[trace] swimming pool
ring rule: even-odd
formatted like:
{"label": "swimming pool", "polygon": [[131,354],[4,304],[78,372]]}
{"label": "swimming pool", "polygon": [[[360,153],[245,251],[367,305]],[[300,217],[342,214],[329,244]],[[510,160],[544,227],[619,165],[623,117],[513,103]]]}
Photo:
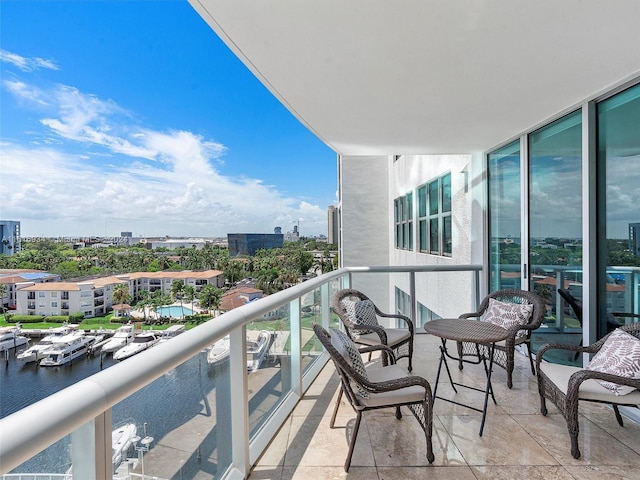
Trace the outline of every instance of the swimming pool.
{"label": "swimming pool", "polygon": [[157,309],[158,316],[170,317],[175,318],[181,318],[184,316],[194,315],[194,311],[187,307],[182,307],[178,305],[173,305],[171,306],[161,307]]}

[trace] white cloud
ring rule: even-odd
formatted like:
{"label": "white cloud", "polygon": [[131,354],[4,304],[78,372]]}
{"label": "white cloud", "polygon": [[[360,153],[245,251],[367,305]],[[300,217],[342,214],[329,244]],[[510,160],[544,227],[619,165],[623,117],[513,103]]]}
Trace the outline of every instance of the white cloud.
{"label": "white cloud", "polygon": [[216,168],[227,148],[221,143],[184,130],[159,131],[140,126],[129,113],[114,102],[83,93],[72,87],[58,85],[46,91],[21,82],[4,82],[5,87],[14,95],[27,103],[46,108],[46,118],[40,118],[40,130],[30,143],[5,142],[2,146],[2,177],[0,181],[0,196],[3,200],[3,216],[21,221],[24,235],[115,235],[122,231],[133,231],[135,235],[187,235],[220,236],[236,232],[272,232],[276,225],[285,231],[291,230],[295,222],[301,221],[301,232],[311,235],[326,232],[326,211],[318,206],[283,196],[276,188],[257,179],[225,177]]}
{"label": "white cloud", "polygon": [[29,58],[21,56],[17,54],[0,49],[0,61],[12,64],[17,67],[22,71],[29,72],[41,69],[59,70],[59,68],[53,60],[44,59],[39,57],[33,57]]}

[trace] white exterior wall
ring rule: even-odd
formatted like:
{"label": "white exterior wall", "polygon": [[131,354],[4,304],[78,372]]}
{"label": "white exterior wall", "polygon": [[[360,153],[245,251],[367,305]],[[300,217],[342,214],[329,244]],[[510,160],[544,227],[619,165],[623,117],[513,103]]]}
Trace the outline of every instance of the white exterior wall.
{"label": "white exterior wall", "polygon": [[[403,155],[396,161],[390,156],[360,157],[341,157],[340,190],[341,237],[340,256],[341,266],[400,265],[429,265],[482,264],[484,256],[485,204],[482,188],[484,182],[482,155]],[[417,187],[448,173],[451,172],[452,204],[452,229],[453,241],[451,258],[419,252],[419,232]],[[474,273],[454,273],[416,274],[416,295],[419,302],[443,318],[454,317],[475,309],[475,298],[472,289]],[[395,311],[395,286],[409,294],[409,277],[405,273],[391,276],[373,274],[365,276],[358,274],[354,279],[354,287],[363,291],[385,310]],[[395,249],[394,199],[413,191],[413,251]],[[485,288],[481,277],[480,294],[484,294]]]}
{"label": "white exterior wall", "polygon": [[[341,266],[362,266],[389,265],[389,247],[392,240],[389,218],[392,214],[392,201],[390,197],[389,164],[392,158],[388,156],[342,156],[339,160],[339,221],[340,225],[339,246],[339,258]],[[353,288],[362,290],[384,311],[386,305],[390,305],[388,276],[383,274],[355,275]]]}

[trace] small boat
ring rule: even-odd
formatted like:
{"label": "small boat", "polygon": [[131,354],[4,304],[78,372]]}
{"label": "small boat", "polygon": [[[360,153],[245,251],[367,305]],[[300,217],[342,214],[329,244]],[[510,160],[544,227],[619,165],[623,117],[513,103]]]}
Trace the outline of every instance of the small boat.
{"label": "small boat", "polygon": [[74,331],[74,327],[64,326],[53,328],[48,330],[46,335],[37,343],[24,350],[19,352],[16,357],[18,360],[26,363],[33,362],[37,362],[46,356],[47,352],[58,343],[58,341],[66,335]]}
{"label": "small boat", "polygon": [[219,364],[229,359],[230,351],[230,339],[229,334],[213,344],[210,348],[207,354],[207,362],[212,365]]}
{"label": "small boat", "polygon": [[105,343],[102,347],[101,352],[106,354],[108,353],[112,353],[128,344],[132,342],[135,336],[134,331],[134,326],[130,324],[126,324],[119,327],[115,330],[112,338]]}
{"label": "small boat", "polygon": [[128,451],[133,444],[133,440],[136,436],[137,430],[135,423],[126,423],[113,429],[112,434],[112,460],[113,470],[114,474],[124,459],[126,459]]}
{"label": "small boat", "polygon": [[132,342],[117,350],[113,355],[113,359],[118,360],[123,360],[154,346],[159,340],[159,339],[155,332],[147,331],[135,335],[133,342]]}
{"label": "small boat", "polygon": [[7,327],[0,329],[0,352],[1,352],[22,346],[28,344],[28,337],[21,335],[21,329],[18,327]]}
{"label": "small boat", "polygon": [[181,324],[177,324],[169,327],[165,330],[162,333],[159,340],[159,344],[167,341],[184,332],[185,330],[185,326]]}
{"label": "small boat", "polygon": [[47,355],[39,362],[39,366],[60,366],[69,363],[87,353],[90,346],[95,343],[96,337],[90,335],[86,335],[82,332],[72,332],[58,339],[53,347],[44,353]]}
{"label": "small boat", "polygon": [[247,339],[247,370],[249,374],[259,369],[266,354],[270,346],[272,336],[270,331],[262,330],[255,341]]}

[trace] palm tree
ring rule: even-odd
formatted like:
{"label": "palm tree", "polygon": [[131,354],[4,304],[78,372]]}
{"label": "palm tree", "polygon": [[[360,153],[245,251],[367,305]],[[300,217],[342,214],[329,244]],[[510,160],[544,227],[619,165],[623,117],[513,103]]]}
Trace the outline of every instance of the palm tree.
{"label": "palm tree", "polygon": [[222,290],[212,285],[205,285],[201,290],[199,296],[200,305],[204,308],[209,309],[213,308],[216,313],[221,301],[222,294]]}
{"label": "palm tree", "polygon": [[193,302],[196,296],[196,290],[193,286],[189,285],[185,285],[183,291],[183,295],[188,299],[192,306],[193,306]]}
{"label": "palm tree", "polygon": [[112,297],[114,302],[121,305],[120,312],[121,314],[124,309],[122,305],[129,301],[130,297],[129,289],[127,284],[118,284],[114,289]]}
{"label": "palm tree", "polygon": [[185,286],[182,280],[177,279],[172,281],[171,288],[170,293],[171,291],[171,296],[175,299],[179,299],[181,308],[182,319],[184,320],[184,313],[182,301]]}

